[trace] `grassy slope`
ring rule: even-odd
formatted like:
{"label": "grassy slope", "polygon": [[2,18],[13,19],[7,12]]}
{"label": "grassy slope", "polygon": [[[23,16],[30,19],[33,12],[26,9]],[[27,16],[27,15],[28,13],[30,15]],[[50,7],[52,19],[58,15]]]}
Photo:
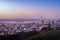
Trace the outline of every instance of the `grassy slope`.
{"label": "grassy slope", "polygon": [[53,30],[55,31],[46,32],[42,32],[36,35],[29,37],[26,39],[23,40],[60,40],[60,30]]}

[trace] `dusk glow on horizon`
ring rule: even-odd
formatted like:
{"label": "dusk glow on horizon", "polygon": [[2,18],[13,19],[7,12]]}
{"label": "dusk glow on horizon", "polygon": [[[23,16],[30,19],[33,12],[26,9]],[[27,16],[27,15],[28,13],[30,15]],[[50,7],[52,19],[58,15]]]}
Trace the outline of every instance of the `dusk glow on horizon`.
{"label": "dusk glow on horizon", "polygon": [[42,16],[45,18],[53,18],[51,19],[55,18],[55,19],[60,17],[60,0],[0,0],[0,18],[40,18]]}

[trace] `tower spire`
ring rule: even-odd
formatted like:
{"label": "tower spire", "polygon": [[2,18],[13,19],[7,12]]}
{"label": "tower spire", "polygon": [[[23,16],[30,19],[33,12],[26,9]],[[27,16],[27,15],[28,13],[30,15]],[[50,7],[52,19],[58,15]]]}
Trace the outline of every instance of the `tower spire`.
{"label": "tower spire", "polygon": [[42,15],[41,17],[41,21],[42,25],[44,24],[44,20]]}
{"label": "tower spire", "polygon": [[43,19],[43,16],[41,16],[41,19]]}

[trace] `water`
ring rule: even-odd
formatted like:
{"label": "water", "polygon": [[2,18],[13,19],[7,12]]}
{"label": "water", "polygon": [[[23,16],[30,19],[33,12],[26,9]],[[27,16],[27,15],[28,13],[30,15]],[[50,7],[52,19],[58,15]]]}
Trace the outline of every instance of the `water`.
{"label": "water", "polygon": [[4,21],[0,22],[1,25],[2,23],[9,24],[23,24],[34,23],[40,23],[42,21],[29,21],[19,22],[13,21],[9,21],[7,22]]}

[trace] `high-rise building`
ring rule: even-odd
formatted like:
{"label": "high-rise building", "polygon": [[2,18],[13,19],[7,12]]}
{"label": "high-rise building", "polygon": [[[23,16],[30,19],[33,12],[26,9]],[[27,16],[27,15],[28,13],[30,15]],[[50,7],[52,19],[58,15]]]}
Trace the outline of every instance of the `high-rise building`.
{"label": "high-rise building", "polygon": [[42,15],[41,17],[41,22],[42,26],[44,24],[44,20]]}

